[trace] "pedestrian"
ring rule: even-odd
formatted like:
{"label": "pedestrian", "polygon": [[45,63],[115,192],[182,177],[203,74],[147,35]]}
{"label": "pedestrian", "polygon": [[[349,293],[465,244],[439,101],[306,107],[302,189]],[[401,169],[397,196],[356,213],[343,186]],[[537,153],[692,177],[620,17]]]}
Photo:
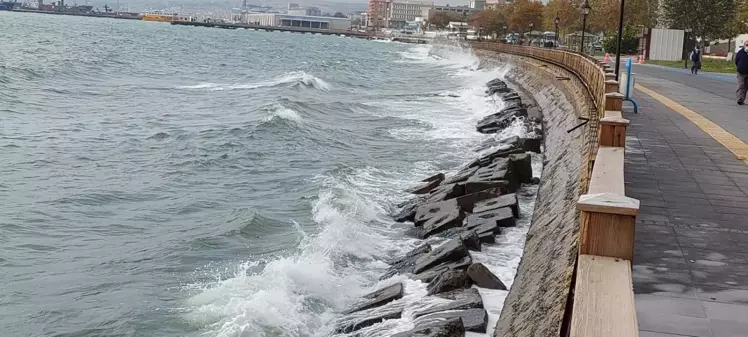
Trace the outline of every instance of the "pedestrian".
{"label": "pedestrian", "polygon": [[689,59],[691,60],[692,64],[691,69],[691,73],[695,75],[701,67],[701,53],[697,45],[691,53],[690,52]]}
{"label": "pedestrian", "polygon": [[736,55],[735,60],[737,75],[737,101],[738,105],[743,105],[746,97],[746,93],[748,90],[748,39],[744,43],[744,47],[738,51]]}

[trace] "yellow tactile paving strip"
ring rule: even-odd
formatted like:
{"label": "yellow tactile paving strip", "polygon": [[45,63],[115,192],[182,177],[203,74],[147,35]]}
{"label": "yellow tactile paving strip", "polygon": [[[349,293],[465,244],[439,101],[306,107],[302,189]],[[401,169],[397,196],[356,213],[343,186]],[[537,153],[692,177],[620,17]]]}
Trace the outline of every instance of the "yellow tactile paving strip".
{"label": "yellow tactile paving strip", "polygon": [[710,120],[695,112],[660,94],[639,84],[635,84],[636,89],[647,94],[671,109],[681,114],[721,144],[730,151],[735,154],[738,159],[748,165],[748,145],[741,140]]}

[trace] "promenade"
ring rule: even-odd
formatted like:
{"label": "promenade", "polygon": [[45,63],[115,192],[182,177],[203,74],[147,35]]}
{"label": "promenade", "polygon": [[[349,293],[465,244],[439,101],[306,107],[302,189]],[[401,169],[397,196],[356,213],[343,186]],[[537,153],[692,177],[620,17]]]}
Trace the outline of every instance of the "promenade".
{"label": "promenade", "polygon": [[634,69],[638,87],[634,96],[640,107],[639,114],[634,114],[628,102],[623,114],[631,123],[628,130],[625,161],[626,195],[641,200],[640,214],[637,218],[633,267],[634,288],[639,327],[642,337],[702,336],[707,337],[748,337],[748,147],[748,106],[737,106],[735,102],[735,80],[733,75],[713,74],[706,73],[693,76],[685,70],[638,64]]}

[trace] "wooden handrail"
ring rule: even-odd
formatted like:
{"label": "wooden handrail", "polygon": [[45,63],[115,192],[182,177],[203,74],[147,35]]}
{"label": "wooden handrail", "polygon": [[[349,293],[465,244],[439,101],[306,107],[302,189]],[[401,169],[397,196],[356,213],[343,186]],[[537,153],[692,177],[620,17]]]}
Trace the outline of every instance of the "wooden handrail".
{"label": "wooden handrail", "polygon": [[618,83],[609,68],[590,56],[560,50],[482,42],[475,42],[474,46],[478,48],[528,57],[559,66],[574,74],[587,89],[595,111],[586,115],[590,120],[588,139],[590,146],[585,151],[587,158],[583,158],[593,167],[582,166],[584,192],[578,199],[577,208],[580,212],[579,254],[573,291],[573,304],[565,316],[570,318],[568,334],[573,337],[638,337],[638,329],[632,284],[631,261],[633,257],[635,225],[640,201],[625,196],[624,158],[625,154],[625,134],[629,122],[621,114],[623,97],[618,91]]}

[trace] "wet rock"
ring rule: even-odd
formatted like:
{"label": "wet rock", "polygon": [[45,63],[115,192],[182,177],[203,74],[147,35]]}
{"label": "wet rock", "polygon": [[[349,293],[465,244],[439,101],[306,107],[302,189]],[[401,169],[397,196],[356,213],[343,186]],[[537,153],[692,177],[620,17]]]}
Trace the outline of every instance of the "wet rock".
{"label": "wet rock", "polygon": [[451,300],[449,303],[441,304],[422,310],[416,312],[414,316],[415,318],[425,315],[450,310],[461,310],[475,308],[484,308],[483,302],[478,290],[474,288],[469,288],[465,289],[461,289],[437,294],[435,296],[446,299]]}
{"label": "wet rock", "polygon": [[486,233],[491,233],[492,235],[496,235],[500,234],[500,228],[501,227],[497,226],[496,222],[491,219],[479,219],[476,221],[470,221],[466,227],[468,230],[475,231],[479,236]]}
{"label": "wet rock", "polygon": [[444,173],[438,173],[434,175],[426,178],[421,181],[423,182],[442,181],[446,178],[445,177]]}
{"label": "wet rock", "polygon": [[515,106],[495,114],[489,115],[478,122],[476,128],[478,132],[485,133],[496,133],[510,124],[516,118],[523,117],[527,117],[528,113],[527,109],[519,106]]}
{"label": "wet rock", "polygon": [[531,156],[525,152],[521,154],[513,154],[508,157],[511,164],[512,170],[511,170],[519,183],[523,183],[525,184],[530,183],[533,175],[531,163]]}
{"label": "wet rock", "polygon": [[526,151],[537,153],[541,153],[542,138],[525,138],[521,140],[522,148]]}
{"label": "wet rock", "polygon": [[501,86],[506,86],[506,82],[498,78],[496,78],[486,83],[487,88],[488,87]]}
{"label": "wet rock", "polygon": [[536,185],[540,183],[540,178],[538,177],[533,177],[531,180],[531,184],[532,184]]}
{"label": "wet rock", "polygon": [[414,198],[399,205],[398,206],[398,211],[392,214],[393,219],[398,222],[414,221],[415,216],[417,208],[423,203],[423,200],[418,198]]}
{"label": "wet rock", "polygon": [[509,206],[488,211],[470,214],[465,221],[465,228],[472,229],[484,223],[490,223],[499,227],[516,227],[516,221],[512,210]]}
{"label": "wet rock", "polygon": [[459,269],[464,270],[474,263],[470,255],[468,255],[457,261],[445,263],[436,266],[426,270],[418,274],[413,275],[413,279],[419,280],[423,282],[428,283],[432,281],[435,277],[449,269]]}
{"label": "wet rock", "polygon": [[465,329],[462,320],[458,317],[454,317],[454,318],[426,324],[418,326],[411,330],[394,334],[390,337],[465,337]]}
{"label": "wet rock", "polygon": [[450,269],[438,275],[429,283],[427,287],[429,295],[464,288],[468,288],[472,283],[471,279],[467,275],[465,270]]}
{"label": "wet rock", "polygon": [[494,198],[500,195],[504,192],[504,188],[497,187],[465,195],[454,199],[457,203],[460,208],[466,212],[473,212],[474,206],[477,202],[489,199]]}
{"label": "wet rock", "polygon": [[503,181],[509,181],[513,179],[509,158],[497,158],[489,165],[482,167],[466,181],[471,182],[480,182]]}
{"label": "wet rock", "polygon": [[440,180],[435,180],[422,183],[414,187],[407,190],[407,192],[420,195],[421,194],[426,194],[430,192],[440,184],[443,180],[444,179]]}
{"label": "wet rock", "polygon": [[477,165],[470,165],[462,169],[444,181],[443,184],[451,184],[465,181],[477,171],[480,167],[476,164]]}
{"label": "wet rock", "polygon": [[402,298],[403,294],[403,287],[401,283],[397,283],[363,296],[363,300],[352,308],[343,314],[348,314],[380,306],[398,299]]}
{"label": "wet rock", "polygon": [[432,251],[432,247],[428,244],[424,244],[407,253],[405,256],[399,259],[392,262],[390,268],[386,271],[382,277],[380,277],[381,280],[389,278],[398,274],[404,274],[413,272],[413,268],[418,258]]}
{"label": "wet rock", "polygon": [[512,193],[494,198],[477,202],[476,203],[473,210],[474,213],[482,213],[495,210],[506,207],[509,207],[516,218],[520,217],[519,211],[519,207],[518,200],[516,194]]}
{"label": "wet rock", "polygon": [[473,263],[467,270],[467,274],[474,284],[480,287],[490,289],[507,290],[507,288],[500,279],[481,263]]}
{"label": "wet rock", "polygon": [[481,243],[479,238],[477,232],[473,231],[468,231],[461,234],[460,233],[460,237],[463,243],[468,250],[481,251]]}
{"label": "wet rock", "polygon": [[487,154],[478,159],[477,166],[485,167],[490,165],[494,163],[498,158],[506,158],[511,155],[525,152],[523,149],[517,148],[511,145],[505,145],[499,148],[498,148]]}
{"label": "wet rock", "polygon": [[434,266],[445,263],[457,261],[468,255],[468,251],[460,239],[451,239],[441,246],[432,250],[432,251],[418,258],[413,269],[413,273],[419,273]]}
{"label": "wet rock", "polygon": [[337,322],[336,333],[350,333],[382,322],[388,319],[399,319],[402,315],[402,309],[396,309],[383,311],[375,309],[366,310],[352,315],[343,317]]}
{"label": "wet rock", "polygon": [[508,181],[499,180],[501,181],[468,181],[459,184],[462,184],[466,194],[470,194],[485,190],[492,188],[501,188],[505,190],[500,194],[504,194],[509,184]]}
{"label": "wet rock", "polygon": [[488,323],[488,315],[485,309],[475,308],[476,309],[471,309],[438,313],[431,314],[423,316],[416,321],[416,326],[423,324],[431,324],[445,320],[451,320],[457,318],[461,319],[463,323],[465,331],[468,331],[481,333],[485,333]]}
{"label": "wet rock", "polygon": [[415,225],[422,227],[418,237],[424,238],[448,229],[461,226],[465,215],[459,205],[457,199],[450,199],[450,200],[424,205],[418,208],[416,212]]}
{"label": "wet rock", "polygon": [[512,91],[510,88],[503,86],[505,87],[499,86],[493,86],[495,87],[490,87],[488,90],[488,95],[490,96],[492,95],[506,93]]}
{"label": "wet rock", "polygon": [[439,186],[435,189],[429,193],[429,194],[426,198],[426,202],[433,203],[450,199],[460,196],[465,194],[464,186],[460,184],[454,183],[450,183]]}
{"label": "wet rock", "polygon": [[482,243],[495,243],[495,234],[491,232],[487,232],[479,234],[479,238]]}

